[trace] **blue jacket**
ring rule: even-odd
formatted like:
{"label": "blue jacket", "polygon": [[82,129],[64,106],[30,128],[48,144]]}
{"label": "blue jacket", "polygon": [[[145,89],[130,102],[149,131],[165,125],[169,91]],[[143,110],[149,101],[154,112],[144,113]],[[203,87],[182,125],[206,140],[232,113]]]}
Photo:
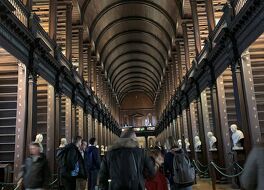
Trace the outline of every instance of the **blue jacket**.
{"label": "blue jacket", "polygon": [[92,170],[99,170],[100,168],[100,159],[98,147],[97,149],[96,147],[92,145],[93,146],[88,146],[88,147],[85,152],[84,154],[85,166],[87,172],[88,170],[88,172]]}

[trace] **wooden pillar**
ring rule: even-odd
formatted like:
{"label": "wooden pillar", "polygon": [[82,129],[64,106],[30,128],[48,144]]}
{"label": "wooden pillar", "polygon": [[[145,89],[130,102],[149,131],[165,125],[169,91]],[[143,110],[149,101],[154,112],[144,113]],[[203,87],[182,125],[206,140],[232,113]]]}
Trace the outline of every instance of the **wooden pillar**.
{"label": "wooden pillar", "polygon": [[55,115],[56,119],[55,128],[56,128],[55,131],[55,137],[54,144],[55,142],[55,147],[58,147],[60,145],[60,141],[61,133],[60,135],[61,119],[61,108],[62,110],[61,101],[61,93],[57,92],[56,93],[56,106],[55,104],[56,110]]}
{"label": "wooden pillar", "polygon": [[47,125],[47,150],[46,152],[49,163],[49,168],[50,166],[51,171],[55,171],[55,151],[56,149],[55,144],[55,140],[56,124],[55,126],[56,120],[55,114],[56,112],[56,100],[54,87],[52,85],[48,85],[48,106]]}
{"label": "wooden pillar", "polygon": [[186,73],[190,68],[190,62],[189,47],[188,36],[187,29],[187,25],[186,20],[183,24],[182,22],[183,33],[184,45],[185,57],[186,71],[187,69]]}
{"label": "wooden pillar", "polygon": [[23,4],[26,6],[30,13],[32,11],[32,7],[33,3],[31,2],[34,0],[23,0]]}
{"label": "wooden pillar", "polygon": [[83,131],[84,135],[83,133],[83,138],[88,141],[89,140],[88,137],[88,117],[87,113],[84,112],[83,115]]}
{"label": "wooden pillar", "polygon": [[52,40],[56,41],[56,37],[57,23],[57,0],[49,0],[49,35]]}
{"label": "wooden pillar", "polygon": [[66,5],[66,57],[71,64],[72,61],[72,11],[73,7],[71,3],[70,3]]}
{"label": "wooden pillar", "polygon": [[27,98],[28,94],[27,85],[28,81],[27,72],[25,65],[23,63],[19,63],[18,66],[18,87],[17,94],[18,94],[17,99],[17,103],[16,124],[16,129],[15,144],[14,165],[14,175],[13,182],[17,182],[19,176],[18,176],[25,157],[25,150],[27,149],[26,138],[26,131],[27,133],[26,125],[27,113],[26,115],[27,107]]}
{"label": "wooden pillar", "polygon": [[259,123],[256,100],[254,92],[254,86],[252,70],[251,66],[250,55],[248,49],[247,49],[242,53],[241,58],[241,70],[243,82],[243,88],[245,96],[247,114],[248,118],[248,122],[250,136],[252,145],[259,143],[261,139],[261,133]]}
{"label": "wooden pillar", "polygon": [[83,28],[79,28],[79,74],[82,80],[83,76],[84,67],[83,62]]}
{"label": "wooden pillar", "polygon": [[207,163],[208,163],[209,160],[208,155],[209,154],[207,150],[207,144],[204,143],[206,143],[204,128],[204,120],[203,111],[204,107],[202,107],[202,105],[201,98],[202,94],[198,97],[197,102],[198,119],[199,125],[199,136],[202,143],[202,156],[204,164]]}
{"label": "wooden pillar", "polygon": [[88,114],[88,140],[93,137],[93,128],[92,115],[90,114]]}
{"label": "wooden pillar", "polygon": [[[35,136],[36,136],[37,132],[36,125],[37,127],[37,77],[35,73],[29,73],[28,86],[28,92],[27,111],[27,141],[26,145],[28,145],[33,141]],[[29,152],[27,148],[27,152],[29,155]]]}
{"label": "wooden pillar", "polygon": [[75,106],[73,102],[71,109],[72,110],[71,119],[71,129],[72,133],[71,131],[72,135],[72,139],[77,135],[76,122],[76,104]]}
{"label": "wooden pillar", "polygon": [[188,134],[188,138],[190,145],[191,155],[192,159],[191,157],[192,161],[194,158],[195,160],[197,159],[196,156],[194,146],[194,131],[193,127],[194,128],[192,124],[192,120],[190,106],[189,104],[186,108],[186,116],[187,120]]}
{"label": "wooden pillar", "polygon": [[83,109],[84,108],[78,107],[78,117],[79,121],[78,126],[78,135],[84,138],[84,114],[85,116]]}
{"label": "wooden pillar", "polygon": [[207,20],[208,24],[208,28],[209,34],[214,30],[215,24],[214,13],[213,4],[213,0],[206,0],[205,2],[206,6]]}
{"label": "wooden pillar", "polygon": [[65,118],[66,116],[65,121],[65,138],[66,138],[68,143],[70,143],[72,139],[72,124],[71,126],[72,122],[72,103],[70,99],[68,98],[66,98],[66,104],[65,111],[66,109]]}

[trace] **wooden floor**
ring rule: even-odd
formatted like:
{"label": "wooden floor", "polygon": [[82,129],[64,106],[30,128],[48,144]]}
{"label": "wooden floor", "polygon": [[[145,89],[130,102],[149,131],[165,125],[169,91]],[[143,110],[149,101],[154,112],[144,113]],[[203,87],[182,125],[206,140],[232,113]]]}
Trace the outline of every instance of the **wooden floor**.
{"label": "wooden floor", "polygon": [[[212,185],[210,179],[199,179],[197,182],[197,184],[193,186],[193,190],[213,190]],[[217,184],[216,186],[216,190],[232,190],[231,185],[227,185]]]}

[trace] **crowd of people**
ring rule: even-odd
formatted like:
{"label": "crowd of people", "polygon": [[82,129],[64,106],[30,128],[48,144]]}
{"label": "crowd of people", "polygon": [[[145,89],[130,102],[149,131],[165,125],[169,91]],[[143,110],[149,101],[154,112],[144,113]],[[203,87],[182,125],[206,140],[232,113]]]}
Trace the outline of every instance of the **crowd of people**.
{"label": "crowd of people", "polygon": [[[195,180],[195,171],[185,150],[180,147],[173,137],[169,137],[166,142],[166,150],[157,142],[155,147],[148,149],[139,148],[139,144],[137,140],[135,132],[131,129],[122,132],[121,136],[110,146],[106,154],[101,159],[99,150],[95,138],[91,138],[88,143],[78,135],[74,138],[72,143],[67,144],[67,140],[64,138],[61,139],[61,143],[57,150],[56,157],[58,169],[58,179],[59,189],[64,190],[97,190],[95,189],[104,190],[191,190]],[[22,168],[18,184],[28,190],[43,190],[49,188],[50,176],[50,172],[47,160],[42,150],[42,145],[37,142],[30,143],[30,156],[26,159],[25,164]],[[263,157],[263,148],[259,148],[252,151],[257,151],[249,156],[249,162],[245,164],[246,169],[242,176],[243,181],[242,185],[247,189],[263,189],[263,186],[257,186],[257,181],[258,175],[251,170],[263,170],[263,167],[257,168],[258,163],[263,165],[263,159],[258,159]],[[252,180],[247,180],[250,174]],[[262,156],[257,157],[258,153]]]}

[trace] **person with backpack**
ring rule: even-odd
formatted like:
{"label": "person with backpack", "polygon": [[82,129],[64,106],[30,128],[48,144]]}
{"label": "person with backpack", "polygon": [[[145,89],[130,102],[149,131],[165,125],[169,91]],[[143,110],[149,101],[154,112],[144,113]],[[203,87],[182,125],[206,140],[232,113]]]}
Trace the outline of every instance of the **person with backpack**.
{"label": "person with backpack", "polygon": [[176,143],[175,139],[171,136],[169,136],[167,140],[166,138],[166,142],[167,152],[165,153],[164,160],[164,171],[165,175],[169,181],[171,190],[174,190],[174,183],[173,179],[174,173],[173,165],[173,161],[176,149]]}
{"label": "person with backpack", "polygon": [[57,167],[58,179],[59,189],[62,190],[64,189],[62,181],[62,169],[63,165],[62,156],[64,149],[67,144],[67,142],[66,138],[61,138],[61,142],[59,146],[56,151],[56,155]]}
{"label": "person with backpack", "polygon": [[173,176],[174,186],[175,190],[192,190],[192,185],[194,184],[195,178],[195,170],[191,163],[191,162],[188,156],[184,151],[182,148],[177,148],[173,159]]}
{"label": "person with backpack", "polygon": [[101,166],[99,173],[99,187],[104,190],[144,190],[145,188],[143,172],[147,172],[149,177],[153,177],[155,175],[155,171],[153,163],[149,157],[144,149],[139,148],[139,144],[137,141],[136,134],[131,127],[129,130],[123,131],[120,138],[115,141],[113,145],[109,147],[108,151],[104,157],[102,161]]}
{"label": "person with backpack", "polygon": [[86,178],[86,174],[84,165],[84,161],[81,154],[79,150],[81,145],[82,139],[82,137],[78,136],[76,136],[73,141],[73,143],[71,143],[65,146],[64,150],[61,152],[61,156],[62,168],[61,167],[62,182],[64,186],[65,190],[75,190],[76,188],[76,179],[79,178]]}
{"label": "person with backpack", "polygon": [[92,137],[89,141],[89,145],[87,149],[84,154],[85,160],[85,164],[86,170],[88,173],[88,190],[95,190],[95,186],[97,185],[97,180],[98,174],[100,167],[100,157],[98,148],[96,146],[96,138]]}

